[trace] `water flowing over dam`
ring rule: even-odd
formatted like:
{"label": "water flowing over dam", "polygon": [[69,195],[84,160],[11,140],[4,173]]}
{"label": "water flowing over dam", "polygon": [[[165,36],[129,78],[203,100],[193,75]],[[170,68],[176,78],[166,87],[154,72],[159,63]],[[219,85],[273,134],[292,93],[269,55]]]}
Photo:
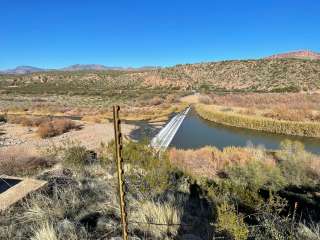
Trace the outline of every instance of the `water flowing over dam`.
{"label": "water flowing over dam", "polygon": [[150,145],[154,148],[160,151],[165,149],[169,146],[171,142],[178,130],[189,111],[191,107],[188,107],[188,108],[174,116],[160,131],[151,141]]}
{"label": "water flowing over dam", "polygon": [[220,149],[230,146],[246,147],[251,145],[264,147],[269,150],[276,150],[280,148],[281,141],[288,139],[292,141],[298,141],[304,144],[306,150],[316,154],[320,154],[320,139],[316,138],[293,136],[277,134],[254,130],[228,126],[208,121],[202,118],[193,110],[189,108],[174,116],[160,131],[151,141],[151,146],[160,151],[166,150],[169,146],[181,149],[195,149],[207,146],[214,146]]}

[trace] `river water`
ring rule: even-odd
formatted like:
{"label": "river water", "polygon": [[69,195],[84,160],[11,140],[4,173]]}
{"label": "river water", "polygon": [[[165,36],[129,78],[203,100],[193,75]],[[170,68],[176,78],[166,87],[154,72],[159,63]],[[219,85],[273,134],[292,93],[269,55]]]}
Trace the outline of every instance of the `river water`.
{"label": "river water", "polygon": [[279,148],[280,142],[286,139],[301,141],[305,145],[305,149],[314,153],[320,154],[320,139],[318,138],[300,137],[276,134],[246,129],[227,126],[208,121],[203,119],[196,114],[194,110],[192,110],[185,119],[169,146],[182,149],[186,149],[190,148],[194,149],[209,145],[215,146],[221,149],[228,146],[234,146],[263,145],[266,149],[270,149],[274,150]]}

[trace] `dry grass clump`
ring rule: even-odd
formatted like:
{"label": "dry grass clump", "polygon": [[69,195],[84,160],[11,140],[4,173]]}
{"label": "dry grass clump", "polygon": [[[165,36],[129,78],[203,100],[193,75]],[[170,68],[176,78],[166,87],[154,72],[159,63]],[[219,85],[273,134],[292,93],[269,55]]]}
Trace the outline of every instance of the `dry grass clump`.
{"label": "dry grass clump", "polygon": [[21,175],[30,174],[38,170],[48,168],[54,165],[55,161],[48,157],[44,156],[40,156],[36,154],[25,151],[16,151],[11,149],[9,150],[1,151],[0,156],[0,174],[11,175]]}
{"label": "dry grass clump", "polygon": [[303,136],[316,137],[320,137],[320,123],[316,122],[302,122],[279,120],[264,117],[254,116],[247,116],[232,112],[227,112],[219,110],[213,105],[206,105],[198,104],[196,106],[196,110],[201,117],[208,120],[227,125],[232,126],[251,129],[283,134],[292,135]]}
{"label": "dry grass clump", "polygon": [[58,240],[58,238],[52,224],[45,222],[43,225],[38,228],[34,229],[34,234],[31,238],[31,240]]}
{"label": "dry grass clump", "polygon": [[139,226],[139,229],[156,237],[163,240],[166,236],[175,236],[178,230],[182,215],[181,206],[177,206],[173,203],[161,202],[147,201],[142,203],[136,202],[136,210],[130,216],[131,221]]}
{"label": "dry grass clump", "polygon": [[43,123],[39,125],[37,132],[38,134],[41,138],[45,138],[57,136],[67,132],[73,129],[78,129],[81,127],[78,125],[73,121],[69,119],[56,119],[47,122],[43,122]]}

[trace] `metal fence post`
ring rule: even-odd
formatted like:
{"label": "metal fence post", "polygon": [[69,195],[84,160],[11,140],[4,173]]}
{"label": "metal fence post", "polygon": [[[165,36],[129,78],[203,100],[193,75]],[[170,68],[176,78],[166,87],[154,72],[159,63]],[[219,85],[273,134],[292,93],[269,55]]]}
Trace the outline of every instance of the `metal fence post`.
{"label": "metal fence post", "polygon": [[122,149],[123,147],[122,142],[121,125],[120,127],[121,122],[119,116],[120,106],[113,106],[113,111],[114,129],[115,139],[116,159],[117,163],[118,181],[119,194],[120,204],[121,220],[122,226],[123,240],[128,240],[128,231],[127,218],[125,202],[125,193],[123,164]]}

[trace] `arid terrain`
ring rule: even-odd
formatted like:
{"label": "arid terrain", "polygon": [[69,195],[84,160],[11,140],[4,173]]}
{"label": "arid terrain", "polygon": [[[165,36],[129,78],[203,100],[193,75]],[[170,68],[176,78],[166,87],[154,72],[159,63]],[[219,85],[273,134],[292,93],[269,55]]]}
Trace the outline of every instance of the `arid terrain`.
{"label": "arid terrain", "polygon": [[112,118],[112,106],[116,104],[121,107],[126,198],[130,239],[171,239],[180,240],[233,239],[237,240],[256,239],[297,239],[318,240],[320,235],[320,212],[319,200],[320,156],[308,152],[300,142],[283,140],[278,149],[271,151],[260,146],[229,146],[222,149],[213,146],[184,150],[171,147],[159,154],[151,146],[143,131],[148,131],[149,138],[155,135],[171,116],[191,105],[202,118],[221,124],[286,135],[320,138],[320,61],[309,51],[272,56],[267,59],[226,61],[178,65],[166,68],[108,69],[101,65],[75,65],[69,68],[56,70],[38,69],[26,67],[0,74],[0,174],[24,177],[47,181],[46,187],[29,195],[0,213],[0,239],[64,240],[114,239],[121,236],[121,219],[117,194],[117,176],[115,160],[114,132]]}

